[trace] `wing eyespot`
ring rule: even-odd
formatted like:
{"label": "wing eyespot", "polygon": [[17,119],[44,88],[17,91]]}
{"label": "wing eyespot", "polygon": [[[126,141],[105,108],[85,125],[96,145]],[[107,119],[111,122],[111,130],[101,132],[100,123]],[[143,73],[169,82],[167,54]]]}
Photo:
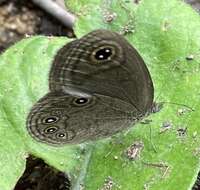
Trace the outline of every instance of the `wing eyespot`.
{"label": "wing eyespot", "polygon": [[60,119],[58,117],[54,116],[50,116],[43,119],[43,124],[50,124],[55,123]]}
{"label": "wing eyespot", "polygon": [[58,127],[54,126],[50,127],[48,127],[43,131],[47,134],[51,134],[55,133],[58,129]]}
{"label": "wing eyespot", "polygon": [[84,97],[79,97],[81,98],[75,98],[73,102],[74,104],[79,106],[83,106],[89,103],[89,99]]}
{"label": "wing eyespot", "polygon": [[111,59],[115,54],[115,48],[110,45],[105,45],[107,46],[102,46],[96,49],[92,52],[92,60],[96,61],[97,62],[103,62],[111,60]]}
{"label": "wing eyespot", "polygon": [[66,139],[67,137],[66,133],[57,133],[56,136],[57,138],[62,139]]}

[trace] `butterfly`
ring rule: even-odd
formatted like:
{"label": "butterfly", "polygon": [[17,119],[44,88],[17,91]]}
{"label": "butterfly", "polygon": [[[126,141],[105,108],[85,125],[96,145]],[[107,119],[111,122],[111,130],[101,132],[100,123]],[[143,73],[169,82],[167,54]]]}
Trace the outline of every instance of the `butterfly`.
{"label": "butterfly", "polygon": [[63,46],[57,53],[52,64],[49,75],[49,92],[34,105],[28,114],[26,126],[30,135],[38,141],[54,145],[71,144],[78,144],[90,140],[94,140],[108,137],[130,127],[148,113],[152,106],[154,93],[153,83],[149,72],[142,58],[133,46],[120,34],[107,30],[100,29],[91,32],[79,39],[77,39]]}

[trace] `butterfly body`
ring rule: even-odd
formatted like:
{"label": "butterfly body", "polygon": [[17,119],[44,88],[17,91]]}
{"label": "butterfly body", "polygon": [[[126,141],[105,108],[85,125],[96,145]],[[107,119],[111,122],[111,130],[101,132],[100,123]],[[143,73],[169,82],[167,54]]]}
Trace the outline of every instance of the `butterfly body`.
{"label": "butterfly body", "polygon": [[153,86],[150,75],[142,59],[135,49],[119,34],[105,30],[96,30],[79,39],[69,43],[59,50],[52,65],[49,76],[49,84],[50,92],[38,101],[33,107],[27,119],[27,127],[30,134],[35,138],[40,141],[52,144],[61,144],[80,143],[86,141],[110,136],[129,127],[133,123],[142,118],[152,105],[153,97]]}

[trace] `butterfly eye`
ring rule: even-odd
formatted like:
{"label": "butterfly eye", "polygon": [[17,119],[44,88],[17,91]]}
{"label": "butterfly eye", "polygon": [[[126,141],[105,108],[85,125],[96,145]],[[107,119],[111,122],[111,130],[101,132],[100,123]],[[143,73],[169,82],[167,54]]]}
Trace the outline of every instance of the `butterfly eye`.
{"label": "butterfly eye", "polygon": [[51,134],[56,132],[58,129],[57,127],[53,126],[54,127],[50,127],[46,128],[44,132],[47,134]]}
{"label": "butterfly eye", "polygon": [[55,116],[51,116],[51,117],[44,118],[43,123],[45,124],[49,124],[57,122],[59,118]]}
{"label": "butterfly eye", "polygon": [[78,105],[84,105],[88,103],[89,101],[89,99],[84,97],[80,97],[82,98],[76,98],[74,101],[75,104]]}
{"label": "butterfly eye", "polygon": [[110,59],[114,54],[114,50],[113,48],[108,46],[109,47],[102,47],[98,49],[94,52],[93,53],[94,58],[98,61],[105,61]]}

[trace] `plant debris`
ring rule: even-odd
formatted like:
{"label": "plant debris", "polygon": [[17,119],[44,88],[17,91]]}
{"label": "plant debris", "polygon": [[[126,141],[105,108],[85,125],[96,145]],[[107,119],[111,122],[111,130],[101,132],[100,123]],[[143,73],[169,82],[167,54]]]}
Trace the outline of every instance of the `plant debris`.
{"label": "plant debris", "polygon": [[136,141],[128,147],[126,151],[126,156],[131,160],[135,160],[140,157],[141,152],[144,147],[144,146],[143,142],[139,141]]}

